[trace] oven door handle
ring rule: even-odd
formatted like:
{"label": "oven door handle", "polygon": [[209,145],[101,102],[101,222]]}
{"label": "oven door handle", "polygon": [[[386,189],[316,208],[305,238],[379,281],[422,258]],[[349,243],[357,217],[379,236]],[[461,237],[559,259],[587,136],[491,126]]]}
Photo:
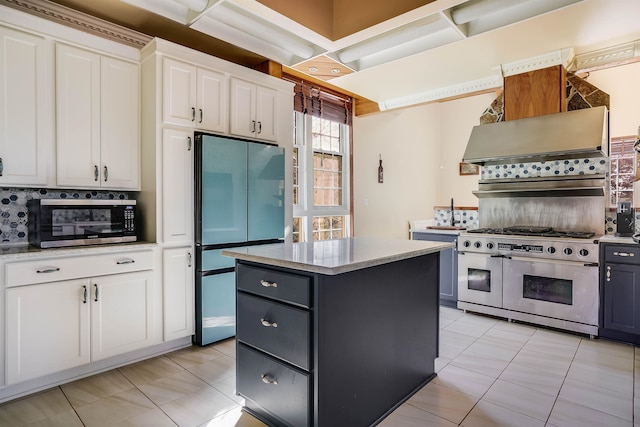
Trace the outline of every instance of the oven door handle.
{"label": "oven door handle", "polygon": [[515,256],[509,258],[513,260],[532,263],[535,262],[542,262],[550,264],[564,265],[577,266],[598,267],[600,265],[597,263],[586,263],[578,261],[559,260],[543,258],[527,257],[519,257]]}
{"label": "oven door handle", "polygon": [[493,254],[489,256],[492,258],[498,258],[513,259],[511,258],[513,257],[502,254]]}
{"label": "oven door handle", "polygon": [[597,263],[584,263],[583,265],[586,267],[599,267],[599,264]]}

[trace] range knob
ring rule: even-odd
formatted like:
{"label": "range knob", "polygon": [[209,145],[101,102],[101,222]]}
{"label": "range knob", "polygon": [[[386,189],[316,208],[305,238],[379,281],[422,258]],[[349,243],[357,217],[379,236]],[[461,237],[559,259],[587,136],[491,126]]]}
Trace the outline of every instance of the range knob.
{"label": "range knob", "polygon": [[550,254],[554,254],[556,252],[556,248],[552,246],[551,246],[547,248],[547,252]]}
{"label": "range knob", "polygon": [[567,255],[572,255],[573,253],[573,249],[571,248],[565,248],[563,251],[564,254]]}
{"label": "range knob", "polygon": [[462,245],[467,248],[471,246],[471,242],[467,240],[463,242]]}
{"label": "range knob", "polygon": [[477,241],[475,243],[474,241],[474,246],[476,249],[480,249],[482,246],[481,242]]}
{"label": "range knob", "polygon": [[486,245],[486,248],[489,249],[493,249],[494,247],[494,243],[490,242],[489,241]]}
{"label": "range knob", "polygon": [[583,257],[585,257],[589,255],[589,250],[583,248],[579,250],[579,255]]}

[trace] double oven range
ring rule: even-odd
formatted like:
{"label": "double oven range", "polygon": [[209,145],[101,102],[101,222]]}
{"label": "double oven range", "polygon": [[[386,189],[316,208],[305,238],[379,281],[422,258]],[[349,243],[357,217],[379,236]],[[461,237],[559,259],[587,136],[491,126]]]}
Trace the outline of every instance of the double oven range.
{"label": "double oven range", "polygon": [[592,336],[597,335],[599,294],[598,285],[598,244],[593,232],[561,232],[545,226],[511,226],[474,229],[462,234],[458,241],[458,263],[459,267],[458,308],[588,334]]}

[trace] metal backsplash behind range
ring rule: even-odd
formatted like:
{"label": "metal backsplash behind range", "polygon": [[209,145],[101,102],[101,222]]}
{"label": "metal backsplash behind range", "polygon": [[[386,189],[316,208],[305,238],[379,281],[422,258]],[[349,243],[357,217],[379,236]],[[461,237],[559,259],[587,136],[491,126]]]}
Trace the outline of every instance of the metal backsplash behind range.
{"label": "metal backsplash behind range", "polygon": [[129,198],[127,193],[120,192],[98,191],[53,190],[49,189],[32,189],[0,188],[0,243],[5,244],[28,244],[28,237],[27,233],[28,225],[28,216],[27,201],[33,199],[55,198],[60,199],[119,199],[124,200]]}

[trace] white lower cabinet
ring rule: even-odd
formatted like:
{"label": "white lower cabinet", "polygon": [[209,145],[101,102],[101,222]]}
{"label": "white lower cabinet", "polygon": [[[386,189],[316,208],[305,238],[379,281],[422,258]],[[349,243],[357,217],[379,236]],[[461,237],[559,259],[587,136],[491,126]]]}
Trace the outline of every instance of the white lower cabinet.
{"label": "white lower cabinet", "polygon": [[[7,265],[9,272],[34,270],[34,274],[50,278],[54,281],[39,280],[27,285],[13,285],[10,273],[6,291],[6,383],[9,385],[147,347],[159,343],[161,339],[155,331],[155,323],[159,321],[155,300],[160,297],[155,287],[151,259],[148,252],[54,259],[45,261],[32,261]],[[101,273],[100,267],[108,261],[114,264],[113,271],[122,273],[92,277],[75,277],[63,280],[63,274],[73,276],[73,267],[68,264],[74,259],[78,267],[78,276],[83,272],[82,266],[87,262],[96,261],[96,274]],[[141,271],[124,272],[128,269],[137,269]]]}
{"label": "white lower cabinet", "polygon": [[193,251],[191,247],[185,248],[173,248],[163,250],[163,287],[164,309],[164,340],[167,341],[194,334],[194,303],[194,261],[192,255]]}

